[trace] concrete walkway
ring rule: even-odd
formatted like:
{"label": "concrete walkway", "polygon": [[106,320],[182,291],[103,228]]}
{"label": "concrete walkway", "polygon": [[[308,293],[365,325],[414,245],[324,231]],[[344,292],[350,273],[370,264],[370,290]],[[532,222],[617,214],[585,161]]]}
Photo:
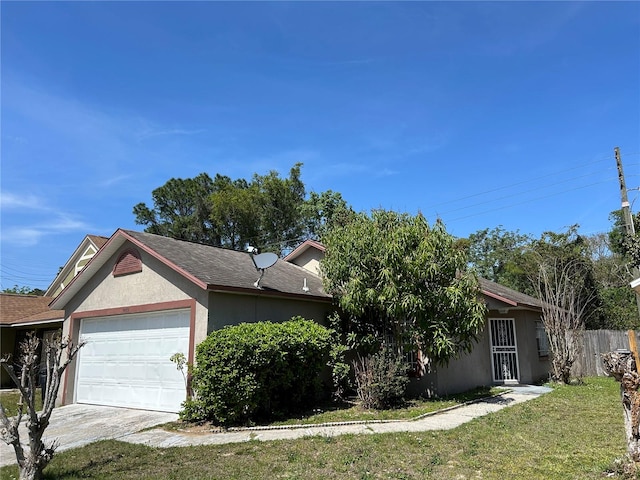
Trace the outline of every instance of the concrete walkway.
{"label": "concrete walkway", "polygon": [[550,391],[548,387],[522,386],[515,386],[508,392],[498,396],[451,408],[408,421],[387,421],[349,422],[338,424],[302,425],[275,427],[255,427],[215,433],[208,432],[196,433],[169,431],[158,429],[148,430],[123,437],[118,440],[162,448],[180,446],[208,445],[247,442],[253,440],[264,441],[284,439],[294,439],[312,436],[321,436],[330,437],[348,434],[364,434],[402,432],[411,432],[452,429],[481,416],[489,414],[510,406],[530,400]]}
{"label": "concrete walkway", "polygon": [[[364,434],[398,432],[410,432],[451,429],[477,418],[537,397],[549,391],[547,387],[517,386],[505,394],[436,412],[411,421],[383,421],[349,422],[338,424],[306,425],[275,427],[256,427],[215,433],[209,432],[196,433],[169,431],[158,428],[142,431],[148,428],[177,420],[177,414],[120,408],[77,404],[57,408],[53,411],[50,424],[45,433],[45,440],[57,439],[59,443],[58,451],[79,447],[101,440],[112,439],[162,448],[180,446],[208,445],[247,442],[253,440],[265,441],[284,439],[294,439],[311,436],[322,436],[329,437],[347,434]],[[16,463],[13,448],[0,441],[0,467]],[[24,423],[21,427],[21,438],[23,443],[28,440]]]}
{"label": "concrete walkway", "polygon": [[[52,413],[50,423],[45,432],[44,436],[45,444],[57,439],[59,443],[58,451],[80,447],[100,440],[113,439],[120,439],[141,430],[177,420],[179,415],[170,413],[91,405],[74,404],[55,408]],[[13,447],[0,440],[0,466],[8,465],[17,463]],[[27,416],[23,416],[19,431],[22,445],[28,446],[28,436],[25,424]]]}

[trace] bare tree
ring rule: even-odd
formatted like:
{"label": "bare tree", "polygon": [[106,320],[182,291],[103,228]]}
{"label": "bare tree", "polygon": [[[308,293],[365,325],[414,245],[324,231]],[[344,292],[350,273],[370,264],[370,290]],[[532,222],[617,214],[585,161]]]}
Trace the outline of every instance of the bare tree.
{"label": "bare tree", "polygon": [[563,261],[557,258],[546,258],[540,257],[537,274],[532,283],[542,304],[542,319],[548,337],[552,360],[552,380],[564,383],[569,383],[571,376],[571,369],[580,353],[585,322],[585,313],[595,293],[587,288],[581,261],[577,260]]}
{"label": "bare tree", "polygon": [[[38,413],[36,409],[36,390],[38,385],[41,365],[39,354],[40,341],[34,333],[29,333],[27,337],[20,345],[20,352],[17,364],[21,366],[19,376],[9,356],[0,359],[0,363],[21,392],[22,401],[18,405],[17,415],[8,419],[4,406],[0,402],[0,420],[2,424],[0,436],[7,444],[13,446],[20,472],[20,480],[36,480],[42,478],[42,471],[51,460],[58,445],[56,440],[46,446],[42,439],[44,433],[49,424],[49,419],[54,408],[62,376],[66,368],[76,355],[84,343],[74,344],[68,339],[64,339],[59,335],[45,342],[42,362],[46,373],[46,383],[43,387],[43,409]],[[26,415],[26,425],[29,441],[28,449],[23,446],[20,439],[19,426],[23,416]]]}

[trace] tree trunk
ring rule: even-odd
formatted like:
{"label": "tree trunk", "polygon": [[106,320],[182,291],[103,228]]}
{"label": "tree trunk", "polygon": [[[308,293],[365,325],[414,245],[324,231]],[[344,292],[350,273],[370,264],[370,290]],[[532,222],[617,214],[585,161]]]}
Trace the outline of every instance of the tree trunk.
{"label": "tree trunk", "polygon": [[25,461],[20,467],[20,473],[19,480],[40,480],[42,476],[43,467],[39,467],[36,457],[29,452],[28,452],[26,456]]}
{"label": "tree trunk", "polygon": [[636,464],[640,463],[640,376],[637,371],[635,361],[632,353],[628,351],[617,351],[603,354],[602,356],[605,369],[609,375],[614,377],[620,383],[621,397],[622,402],[628,453],[630,457]]}

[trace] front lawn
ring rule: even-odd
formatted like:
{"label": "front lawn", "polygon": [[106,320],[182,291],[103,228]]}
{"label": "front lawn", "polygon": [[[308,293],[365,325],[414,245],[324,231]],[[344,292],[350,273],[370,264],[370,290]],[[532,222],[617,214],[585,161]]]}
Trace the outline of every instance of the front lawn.
{"label": "front lawn", "polygon": [[[20,400],[20,394],[18,390],[15,390],[6,390],[0,391],[0,402],[4,407],[6,412],[9,417],[16,415],[18,410],[18,403]],[[37,411],[42,409],[42,400],[41,396],[40,389],[36,389],[36,407]],[[23,415],[27,413],[26,402],[23,409]]]}
{"label": "front lawn", "polygon": [[[265,442],[254,441],[229,445],[157,449],[114,441],[105,441],[58,454],[45,472],[48,479],[257,479],[270,478],[293,479],[505,479],[603,479],[605,470],[626,450],[618,384],[611,378],[589,378],[584,385],[556,387],[550,394],[476,419],[451,431],[403,433],[332,437],[311,437],[298,440]],[[0,469],[1,479],[18,475],[15,466]]]}

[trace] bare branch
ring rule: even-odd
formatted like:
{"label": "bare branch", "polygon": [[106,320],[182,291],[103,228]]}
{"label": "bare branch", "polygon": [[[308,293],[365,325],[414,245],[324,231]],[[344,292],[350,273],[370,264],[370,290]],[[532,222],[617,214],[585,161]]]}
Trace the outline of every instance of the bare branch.
{"label": "bare branch", "polygon": [[42,439],[45,430],[48,426],[60,385],[60,380],[66,368],[76,355],[84,343],[74,344],[68,338],[62,339],[58,334],[44,344],[44,360],[47,381],[43,395],[43,409],[39,415],[36,409],[36,392],[38,384],[40,365],[39,352],[40,340],[31,332],[20,346],[19,364],[21,369],[21,375],[19,379],[8,358],[0,360],[1,365],[5,369],[20,391],[27,408],[28,414],[26,425],[29,439],[29,448],[25,450],[21,444],[18,428],[23,411],[22,407],[18,407],[18,416],[8,419],[4,408],[0,403],[0,420],[3,426],[1,434],[3,440],[13,446],[20,471],[20,478],[31,479],[38,479],[42,477],[42,471],[51,460],[58,445],[56,441],[46,446]]}

